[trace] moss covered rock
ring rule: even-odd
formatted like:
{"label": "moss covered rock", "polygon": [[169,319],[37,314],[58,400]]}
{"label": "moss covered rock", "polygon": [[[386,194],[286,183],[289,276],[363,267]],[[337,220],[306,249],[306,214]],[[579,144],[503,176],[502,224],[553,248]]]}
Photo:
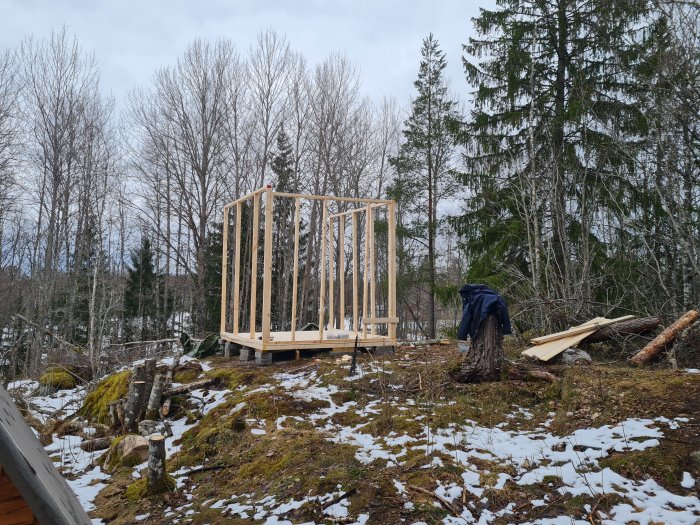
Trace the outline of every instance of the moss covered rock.
{"label": "moss covered rock", "polygon": [[114,402],[125,396],[128,390],[129,372],[123,371],[109,376],[99,382],[94,390],[88,395],[78,413],[91,421],[105,424],[109,423],[109,405]]}
{"label": "moss covered rock", "polygon": [[76,384],[76,380],[74,376],[65,371],[54,370],[47,372],[41,376],[39,383],[43,386],[58,390],[75,388]]}

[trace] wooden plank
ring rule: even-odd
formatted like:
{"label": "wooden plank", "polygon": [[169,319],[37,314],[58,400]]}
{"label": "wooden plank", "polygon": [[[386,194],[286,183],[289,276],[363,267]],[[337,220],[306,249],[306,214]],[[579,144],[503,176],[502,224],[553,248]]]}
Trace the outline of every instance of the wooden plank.
{"label": "wooden plank", "polygon": [[[336,218],[345,216],[358,214],[366,211],[366,207],[362,207],[356,208],[342,212],[336,213],[328,216],[330,218]],[[371,204],[371,208],[377,208],[382,207],[389,206],[391,201],[388,201],[380,203],[375,203]]]}
{"label": "wooden plank", "polygon": [[233,302],[233,325],[232,329],[233,333],[238,334],[239,330],[239,319],[240,315],[239,308],[240,278],[240,256],[241,236],[242,202],[238,202],[236,206],[235,245],[234,248],[235,252],[234,259],[234,279]]}
{"label": "wooden plank", "polygon": [[339,328],[344,331],[345,327],[345,216],[340,216],[339,221],[338,243],[339,249],[339,263],[338,267],[339,283]]}
{"label": "wooden plank", "polygon": [[593,333],[599,328],[594,326],[588,328],[588,330],[571,336],[550,341],[542,344],[536,345],[523,351],[522,355],[539,358],[542,361],[547,361],[556,356],[568,348],[574,346]]}
{"label": "wooden plank", "polygon": [[244,195],[239,198],[224,205],[224,208],[230,208],[237,204],[242,203],[253,198],[256,195],[264,192],[268,188],[264,187],[248,194]]}
{"label": "wooden plank", "polygon": [[[370,238],[369,229],[369,225],[370,205],[368,204],[366,208],[365,233],[364,267],[363,278],[363,296],[362,317],[364,318],[368,316],[368,299],[369,277],[369,236]],[[366,325],[363,325],[362,335],[364,339],[367,335],[367,330]]]}
{"label": "wooden plank", "polygon": [[596,318],[581,325],[568,329],[568,330],[535,338],[530,341],[533,344],[537,345],[579,334],[590,330],[591,327],[599,328],[613,324],[622,321],[628,320],[635,317],[631,315],[628,315],[613,319]]}
{"label": "wooden plank", "polygon": [[273,223],[272,225],[274,203],[271,186],[267,188],[265,195],[265,231],[264,244],[263,267],[263,288],[262,321],[262,331],[263,351],[270,338],[271,318],[271,294],[272,270]]}
{"label": "wooden plank", "polygon": [[328,278],[329,282],[329,316],[328,323],[331,330],[335,328],[334,320],[334,315],[335,303],[334,299],[335,281],[335,274],[334,261],[335,257],[334,238],[334,219],[329,218],[329,274]]}
{"label": "wooden plank", "polygon": [[229,209],[225,208],[223,212],[222,251],[221,297],[220,320],[220,332],[226,332],[226,315],[227,293],[228,256],[228,251]]}
{"label": "wooden plank", "polygon": [[[330,339],[326,338],[320,339],[316,331],[296,331],[297,341],[291,341],[291,332],[271,332],[271,338],[266,347],[266,351],[279,351],[297,349],[354,348],[356,332],[348,331],[348,339]],[[257,332],[256,337],[252,339],[245,335],[236,336],[230,333],[221,334],[223,339],[249,348],[262,349],[262,341],[258,338],[262,333]],[[358,346],[394,346],[396,341],[382,335],[363,337],[359,334]]]}
{"label": "wooden plank", "polygon": [[295,217],[294,240],[294,252],[292,294],[291,329],[291,340],[294,341],[296,332],[297,304],[298,278],[299,241],[300,235],[300,206],[301,202],[300,198],[295,198]]}
{"label": "wooden plank", "polygon": [[[374,225],[374,213],[370,206],[368,209],[368,228],[370,241],[370,317],[376,317],[376,252]],[[372,324],[371,331],[372,335],[376,335],[378,330],[377,324]]]}
{"label": "wooden plank", "polygon": [[322,204],[322,229],[321,248],[320,271],[320,288],[319,311],[319,339],[323,339],[324,327],[324,306],[326,289],[325,291],[326,283],[325,278],[326,256],[327,217],[328,213],[326,200],[324,200]]}
{"label": "wooden plank", "polygon": [[257,267],[259,233],[260,193],[254,195],[253,202],[254,202],[253,211],[253,226],[251,248],[251,274],[249,322],[250,326],[250,334],[252,339],[254,337],[256,325]]}
{"label": "wooden plank", "polygon": [[359,215],[352,215],[352,235],[353,281],[353,329],[357,333],[359,329],[358,322],[358,297],[359,293],[358,284],[359,271],[358,262],[358,227]]}
{"label": "wooden plank", "polygon": [[[396,308],[396,240],[395,205],[393,200],[387,209],[388,218],[388,267],[388,317],[392,318],[396,318],[398,323]],[[388,328],[388,336],[392,339],[396,339],[396,324],[392,323]]]}
{"label": "wooden plank", "polygon": [[311,194],[299,194],[284,192],[273,192],[274,197],[284,197],[295,198],[297,197],[308,200],[332,201],[341,202],[368,203],[377,204],[388,204],[392,201],[381,199],[373,199],[349,197],[331,196],[326,196]]}
{"label": "wooden plank", "polygon": [[399,317],[366,317],[368,318],[363,318],[363,322],[367,324],[395,324],[399,322]]}

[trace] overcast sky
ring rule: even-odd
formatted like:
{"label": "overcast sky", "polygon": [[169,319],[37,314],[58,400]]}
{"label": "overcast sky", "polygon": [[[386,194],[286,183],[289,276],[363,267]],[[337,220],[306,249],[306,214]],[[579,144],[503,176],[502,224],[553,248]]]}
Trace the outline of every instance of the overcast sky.
{"label": "overcast sky", "polygon": [[377,101],[384,95],[393,96],[402,104],[411,96],[417,71],[421,41],[429,32],[433,32],[447,55],[452,90],[463,98],[467,88],[461,65],[461,46],[473,31],[471,18],[477,15],[480,6],[492,7],[495,0],[345,0],[341,1],[305,0],[271,1],[255,0],[0,0],[0,45],[15,47],[27,34],[42,37],[65,24],[69,33],[76,35],[85,50],[94,52],[101,71],[103,89],[121,102],[132,86],[148,84],[156,67],[172,63],[194,37],[212,38],[225,36],[233,40],[241,52],[247,52],[258,32],[271,28],[287,37],[293,49],[303,53],[312,66],[332,52],[344,52],[360,69],[364,92]]}

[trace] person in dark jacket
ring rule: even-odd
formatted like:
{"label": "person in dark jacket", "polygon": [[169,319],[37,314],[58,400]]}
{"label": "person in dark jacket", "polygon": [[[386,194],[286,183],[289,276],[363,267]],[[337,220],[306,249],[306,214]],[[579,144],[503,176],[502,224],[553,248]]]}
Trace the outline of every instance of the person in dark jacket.
{"label": "person in dark jacket", "polygon": [[482,323],[489,315],[497,315],[503,334],[512,334],[511,327],[507,304],[503,298],[494,290],[485,285],[479,284],[467,284],[460,289],[463,305],[463,313],[458,332],[458,340],[467,340],[468,335],[473,340],[477,337]]}

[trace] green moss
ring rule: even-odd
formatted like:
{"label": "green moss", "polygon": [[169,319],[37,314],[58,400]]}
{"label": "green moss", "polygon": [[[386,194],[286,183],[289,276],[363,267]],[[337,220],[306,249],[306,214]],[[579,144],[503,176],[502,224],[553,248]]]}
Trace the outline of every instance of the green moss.
{"label": "green moss", "polygon": [[186,384],[192,382],[197,379],[201,372],[197,370],[191,369],[186,369],[175,373],[173,376],[173,382]]}
{"label": "green moss", "polygon": [[79,414],[91,421],[102,423],[109,423],[109,405],[114,402],[125,396],[128,390],[129,372],[123,371],[109,376],[98,383],[95,389],[88,395],[79,411]]}
{"label": "green moss", "polygon": [[56,370],[47,372],[41,376],[39,382],[41,385],[59,390],[64,389],[73,389],[76,385],[76,380],[74,376],[67,372],[62,370]]}
{"label": "green moss", "polygon": [[601,467],[607,467],[623,476],[641,481],[648,478],[652,478],[668,489],[674,491],[682,491],[681,482],[686,462],[693,448],[684,443],[678,443],[665,440],[659,446],[646,449],[646,450],[613,455],[600,461]]}
{"label": "green moss", "polygon": [[132,501],[137,501],[149,496],[157,496],[166,492],[172,492],[176,486],[175,480],[171,476],[166,474],[163,487],[159,487],[156,492],[149,487],[147,478],[144,477],[134,482],[127,487],[124,494],[127,500]]}

